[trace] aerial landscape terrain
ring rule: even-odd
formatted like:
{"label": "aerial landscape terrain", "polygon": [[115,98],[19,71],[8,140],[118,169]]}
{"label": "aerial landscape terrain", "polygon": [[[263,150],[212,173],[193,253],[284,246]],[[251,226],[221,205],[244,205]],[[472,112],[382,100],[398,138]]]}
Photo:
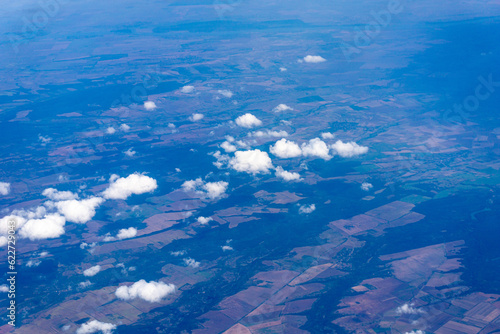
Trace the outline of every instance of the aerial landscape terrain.
{"label": "aerial landscape terrain", "polygon": [[164,1],[26,0],[3,3],[0,13],[0,193],[0,334],[98,333],[109,334],[163,333],[228,334],[308,333],[467,334],[500,333],[500,11],[500,0],[437,1],[423,0],[274,0],[168,0]]}

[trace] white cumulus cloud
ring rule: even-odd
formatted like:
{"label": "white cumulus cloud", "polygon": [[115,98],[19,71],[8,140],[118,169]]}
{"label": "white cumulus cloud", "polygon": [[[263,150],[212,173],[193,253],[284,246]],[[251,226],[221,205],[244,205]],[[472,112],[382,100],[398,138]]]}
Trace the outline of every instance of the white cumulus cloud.
{"label": "white cumulus cloud", "polygon": [[125,178],[114,175],[110,178],[110,186],[101,194],[107,199],[124,199],[128,198],[131,194],[141,194],[154,191],[157,187],[157,183],[156,180],[150,177],[136,172],[136,173],[130,175]]}
{"label": "white cumulus cloud", "polygon": [[175,293],[175,285],[171,284],[166,284],[162,282],[157,282],[153,281],[149,282],[149,283],[142,279],[129,286],[121,286],[116,290],[115,295],[120,299],[125,300],[129,300],[139,298],[152,303],[155,302],[160,302],[164,298],[170,294]]}
{"label": "white cumulus cloud", "polygon": [[50,214],[40,219],[30,219],[20,228],[19,233],[20,237],[28,238],[31,240],[36,240],[45,239],[56,238],[64,234],[65,218],[57,214]]}
{"label": "white cumulus cloud", "polygon": [[155,110],[157,107],[155,103],[156,102],[151,101],[147,101],[145,102],[144,103],[144,108],[149,111]]}
{"label": "white cumulus cloud", "polygon": [[329,132],[325,132],[321,134],[322,139],[332,139],[336,136],[335,135]]}
{"label": "white cumulus cloud", "polygon": [[89,277],[95,276],[95,275],[101,271],[101,266],[99,265],[95,265],[97,266],[93,266],[83,271],[84,276]]}
{"label": "white cumulus cloud", "polygon": [[0,182],[0,194],[3,195],[8,195],[10,192],[10,187],[11,187],[10,183],[4,182]]}
{"label": "white cumulus cloud", "polygon": [[229,164],[234,170],[241,172],[246,172],[252,174],[265,173],[269,173],[269,169],[273,168],[272,162],[268,154],[258,149],[254,149],[256,150],[240,151],[235,152],[235,156],[229,160]]}
{"label": "white cumulus cloud", "polygon": [[200,262],[198,262],[191,258],[185,258],[183,260],[186,266],[188,266],[194,268],[198,268],[200,266]]}
{"label": "white cumulus cloud", "polygon": [[313,138],[315,139],[311,139],[308,143],[303,143],[302,146],[302,152],[304,156],[313,156],[321,158],[325,160],[328,160],[332,158],[329,154],[329,149],[325,142],[318,138]]}
{"label": "white cumulus cloud", "polygon": [[249,136],[258,137],[286,137],[289,135],[286,131],[282,130],[278,131],[273,131],[269,130],[265,131],[259,131],[256,131],[249,133]]}
{"label": "white cumulus cloud", "polygon": [[197,222],[203,225],[207,224],[208,223],[213,220],[211,217],[205,217],[201,216],[197,218]]}
{"label": "white cumulus cloud", "polygon": [[42,193],[42,195],[54,201],[59,201],[76,199],[79,197],[78,194],[76,194],[70,191],[58,191],[57,189],[51,188],[46,188]]}
{"label": "white cumulus cloud", "polygon": [[56,201],[55,206],[61,214],[65,217],[67,221],[81,224],[85,223],[89,221],[93,218],[96,213],[96,208],[100,206],[104,201],[104,199],[100,197],[91,197],[91,198],[80,200],[75,199],[57,202]]}
{"label": "white cumulus cloud", "polygon": [[117,238],[121,240],[122,239],[126,239],[135,237],[137,234],[137,230],[138,229],[131,227],[127,229],[120,229],[117,235]]}
{"label": "white cumulus cloud", "polygon": [[246,128],[251,128],[256,126],[260,126],[262,125],[262,121],[257,118],[257,117],[250,113],[247,113],[243,115],[238,117],[235,121],[237,125]]}
{"label": "white cumulus cloud", "polygon": [[277,113],[290,110],[294,110],[292,108],[285,104],[280,104],[274,108],[273,109],[272,111]]}
{"label": "white cumulus cloud", "polygon": [[194,86],[190,85],[185,85],[187,86],[184,86],[179,90],[183,93],[187,94],[191,93],[195,90]]}
{"label": "white cumulus cloud", "polygon": [[298,180],[300,179],[300,175],[298,173],[294,172],[285,171],[281,166],[278,166],[276,169],[276,176],[279,178],[281,178],[286,181],[293,181]]}
{"label": "white cumulus cloud", "polygon": [[365,191],[369,191],[372,187],[373,189],[373,185],[372,184],[367,182],[363,182],[361,186],[361,189]]}
{"label": "white cumulus cloud", "polygon": [[228,183],[223,181],[211,182],[205,182],[200,178],[195,179],[197,180],[193,180],[185,181],[182,185],[183,191],[193,191],[202,196],[207,197],[211,199],[215,199],[221,197],[227,191]]}
{"label": "white cumulus cloud", "polygon": [[218,90],[218,93],[227,98],[231,98],[233,95],[233,93],[229,90]]}
{"label": "white cumulus cloud", "polygon": [[309,63],[319,63],[324,62],[327,60],[320,56],[306,55],[303,59],[304,62]]}
{"label": "white cumulus cloud", "polygon": [[91,334],[95,333],[100,332],[103,334],[110,334],[115,330],[117,326],[111,323],[109,323],[101,322],[96,320],[92,320],[88,322],[81,325],[76,332],[76,334]]}
{"label": "white cumulus cloud", "polygon": [[193,113],[189,118],[190,121],[195,122],[200,120],[204,118],[204,115],[200,113]]}
{"label": "white cumulus cloud", "polygon": [[331,146],[332,150],[337,154],[342,157],[352,157],[364,154],[368,152],[368,147],[358,145],[357,143],[351,141],[351,142],[344,143],[340,140],[339,140],[332,145]]}
{"label": "white cumulus cloud", "polygon": [[414,304],[410,304],[406,303],[400,306],[396,309],[396,313],[399,315],[406,314],[416,314],[423,313],[423,311],[418,309],[414,307],[413,308]]}
{"label": "white cumulus cloud", "polygon": [[300,214],[308,214],[314,212],[316,208],[315,204],[308,205],[310,206],[304,205],[300,206],[299,211]]}
{"label": "white cumulus cloud", "polygon": [[120,130],[124,131],[125,132],[129,131],[130,130],[130,126],[126,124],[121,124],[120,126]]}
{"label": "white cumulus cloud", "polygon": [[117,130],[113,127],[109,127],[106,129],[106,133],[109,134],[114,134],[116,131]]}
{"label": "white cumulus cloud", "polygon": [[282,138],[281,140],[277,141],[274,145],[270,147],[270,151],[272,154],[281,158],[292,158],[297,157],[302,155],[302,151],[301,149],[295,142]]}

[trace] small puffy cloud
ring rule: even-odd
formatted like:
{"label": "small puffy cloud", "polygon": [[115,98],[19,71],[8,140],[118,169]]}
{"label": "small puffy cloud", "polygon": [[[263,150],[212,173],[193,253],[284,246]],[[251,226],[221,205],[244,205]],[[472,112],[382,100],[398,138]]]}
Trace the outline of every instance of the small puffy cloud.
{"label": "small puffy cloud", "polygon": [[120,229],[117,235],[117,239],[126,239],[135,237],[137,234],[137,229],[132,227],[131,227],[127,229]]}
{"label": "small puffy cloud", "polygon": [[309,63],[319,63],[324,62],[327,60],[320,56],[306,55],[303,59],[304,62]]}
{"label": "small puffy cloud", "polygon": [[280,104],[274,108],[273,109],[272,111],[277,113],[286,111],[290,110],[294,110],[292,108],[285,104]]}
{"label": "small puffy cloud", "polygon": [[283,72],[287,71],[287,68],[283,67],[281,67],[279,68],[281,72]]}
{"label": "small puffy cloud", "polygon": [[200,113],[193,113],[189,118],[190,121],[195,122],[196,122],[204,118],[204,115]]}
{"label": "small puffy cloud", "polygon": [[227,98],[231,98],[233,95],[233,93],[229,90],[218,90],[218,93]]}
{"label": "small puffy cloud", "polygon": [[314,212],[316,208],[315,204],[308,205],[310,206],[304,205],[300,206],[299,210],[299,214],[308,214]]}
{"label": "small puffy cloud", "polygon": [[40,139],[38,140],[44,144],[48,143],[52,141],[52,138],[48,137],[49,136],[45,137],[40,134],[39,134],[38,138]]}
{"label": "small puffy cloud", "polygon": [[4,182],[0,182],[0,195],[8,195],[10,192],[10,183]]}
{"label": "small puffy cloud", "polygon": [[270,151],[272,154],[277,156],[281,158],[293,158],[302,155],[302,151],[300,147],[294,142],[292,141],[288,141],[287,139],[283,138],[275,143],[274,145],[270,147]]}
{"label": "small puffy cloud", "polygon": [[278,166],[276,169],[276,176],[286,181],[293,181],[298,180],[300,179],[300,175],[298,173],[285,171],[281,166]]}
{"label": "small puffy cloud", "polygon": [[41,263],[41,261],[34,259],[36,260],[29,260],[26,264],[27,267],[38,267]]}
{"label": "small puffy cloud", "polygon": [[78,287],[82,289],[86,288],[92,284],[89,280],[85,280],[87,281],[81,282],[78,284]]}
{"label": "small puffy cloud", "polygon": [[356,143],[351,141],[351,142],[344,143],[340,140],[334,143],[336,144],[331,145],[332,150],[337,154],[342,157],[352,157],[364,154],[368,152],[368,147],[361,146]]}
{"label": "small puffy cloud", "polygon": [[187,252],[184,250],[180,250],[182,251],[171,251],[170,254],[174,256],[182,256],[186,254]]}
{"label": "small puffy cloud", "polygon": [[9,291],[9,287],[7,285],[3,284],[4,285],[0,285],[0,292],[7,292]]}
{"label": "small puffy cloud", "polygon": [[100,206],[104,201],[104,199],[100,197],[93,197],[88,199],[80,200],[76,200],[76,199],[57,202],[56,201],[55,206],[61,214],[65,217],[67,221],[81,224],[85,223],[89,221],[93,218],[96,213],[96,208]]}
{"label": "small puffy cloud", "polygon": [[285,131],[284,130],[278,131],[274,131],[268,130],[266,131],[255,131],[249,134],[249,136],[258,137],[287,137],[289,134]]}
{"label": "small puffy cloud", "polygon": [[211,221],[214,220],[210,217],[205,217],[201,216],[197,218],[197,222],[203,225],[207,224]]}
{"label": "small puffy cloud", "polygon": [[111,323],[109,323],[101,322],[96,320],[92,320],[88,322],[83,324],[77,329],[76,334],[91,334],[100,332],[103,334],[110,334],[115,330],[117,326]]}
{"label": "small puffy cloud", "polygon": [[226,141],[221,144],[221,148],[225,150],[226,153],[233,152],[237,150],[236,146],[230,143],[229,141]]}
{"label": "small puffy cloud", "polygon": [[195,90],[194,86],[190,85],[185,85],[187,86],[183,86],[180,90],[182,94],[183,93],[187,94],[191,93]]}
{"label": "small puffy cloud", "polygon": [[83,275],[87,277],[91,277],[94,276],[101,271],[101,266],[99,265],[95,265],[97,266],[93,266],[83,271]]}
{"label": "small puffy cloud", "polygon": [[215,199],[221,197],[227,191],[228,183],[223,181],[213,182],[205,182],[200,178],[195,179],[197,180],[193,180],[185,181],[182,185],[183,191],[193,191],[202,196],[207,197],[211,199]]}
{"label": "small puffy cloud", "polygon": [[269,173],[269,169],[273,168],[272,162],[267,152],[260,151],[258,148],[254,150],[244,151],[239,151],[235,152],[235,156],[229,160],[229,164],[234,170],[241,172],[246,172],[252,174],[265,173]]}
{"label": "small puffy cloud", "polygon": [[321,134],[322,139],[332,139],[336,136],[335,135],[329,132],[325,132]]}
{"label": "small puffy cloud", "polygon": [[406,314],[418,314],[423,313],[423,311],[413,307],[415,305],[406,303],[400,306],[396,309],[396,313],[399,315]]}
{"label": "small puffy cloud", "polygon": [[130,157],[134,156],[136,154],[136,150],[135,152],[132,148],[129,148],[128,150],[124,152],[124,154]]}
{"label": "small puffy cloud", "polygon": [[157,107],[155,103],[156,102],[151,101],[147,101],[145,102],[144,103],[144,108],[149,111],[155,110]]}
{"label": "small puffy cloud", "polygon": [[185,265],[194,268],[198,268],[200,266],[200,262],[198,262],[191,258],[186,258],[184,259],[183,260]]}
{"label": "small puffy cloud", "polygon": [[57,189],[51,188],[46,188],[42,193],[42,195],[54,201],[59,201],[76,199],[80,196],[79,195],[69,191],[58,191]]}
{"label": "small puffy cloud", "polygon": [[138,298],[142,299],[151,303],[156,302],[160,302],[164,298],[170,294],[175,293],[175,285],[171,284],[166,284],[162,282],[157,282],[153,281],[149,282],[149,283],[142,279],[129,286],[121,286],[116,290],[115,295],[120,299],[125,300],[129,300]]}
{"label": "small puffy cloud", "polygon": [[117,130],[113,127],[109,127],[106,129],[106,133],[109,134],[114,134],[116,131]]}
{"label": "small puffy cloud", "polygon": [[373,189],[373,185],[372,184],[367,182],[363,182],[361,186],[361,189],[365,191],[369,191],[372,187]]}
{"label": "small puffy cloud", "polygon": [[130,126],[126,124],[121,124],[120,126],[120,130],[124,131],[125,132],[129,131],[130,130]]}
{"label": "small puffy cloud", "polygon": [[315,139],[311,139],[308,143],[303,143],[302,146],[302,152],[304,156],[312,156],[319,157],[325,160],[328,160],[332,158],[329,154],[329,149],[325,142],[318,138],[313,138]]}
{"label": "small puffy cloud", "polygon": [[0,247],[2,247],[6,246],[8,241],[7,237],[3,236],[0,236]]}
{"label": "small puffy cloud", "polygon": [[405,334],[425,334],[425,332],[421,330],[414,330],[410,332],[405,332]]}
{"label": "small puffy cloud", "polygon": [[223,245],[225,246],[221,246],[222,250],[225,251],[232,251],[233,249],[234,248],[228,245]]}
{"label": "small puffy cloud", "polygon": [[247,113],[243,115],[238,117],[235,121],[237,125],[246,128],[251,128],[256,126],[260,126],[262,125],[262,121],[260,121],[257,117],[250,113]]}
{"label": "small puffy cloud", "polygon": [[30,219],[20,228],[19,233],[20,237],[28,238],[31,240],[36,240],[56,238],[64,234],[65,218],[57,214],[50,214],[41,219]]}
{"label": "small puffy cloud", "polygon": [[128,198],[131,194],[141,194],[154,191],[157,187],[157,183],[156,180],[150,177],[136,172],[136,173],[130,175],[125,178],[114,175],[110,178],[110,186],[101,194],[107,199],[124,199]]}

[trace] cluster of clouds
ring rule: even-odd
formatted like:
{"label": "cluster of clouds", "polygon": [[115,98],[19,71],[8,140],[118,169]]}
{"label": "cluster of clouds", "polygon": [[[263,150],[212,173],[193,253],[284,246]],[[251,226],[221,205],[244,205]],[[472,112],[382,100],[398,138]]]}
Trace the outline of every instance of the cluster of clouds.
{"label": "cluster of clouds", "polygon": [[198,268],[200,266],[200,262],[193,260],[195,259],[190,258],[186,258],[184,259],[183,260],[184,264],[189,267],[194,268]]}
{"label": "cluster of clouds", "polygon": [[396,314],[400,315],[407,314],[420,314],[424,312],[424,311],[414,307],[414,304],[410,304],[406,303],[397,308],[396,310]]}
{"label": "cluster of clouds", "polygon": [[228,187],[228,183],[224,181],[210,182],[205,182],[200,178],[193,180],[185,181],[181,186],[184,191],[189,192],[193,192],[204,198],[208,198],[212,200],[222,197],[225,193]]}
{"label": "cluster of clouds", "polygon": [[[333,144],[329,145],[319,138],[312,139],[300,146],[293,141],[282,138],[270,147],[270,152],[277,157],[285,159],[298,157],[302,156],[307,157],[317,157],[326,160],[330,160],[334,155],[338,155],[343,158],[358,156],[368,152],[368,147],[361,146],[354,142],[349,142],[345,143],[340,140],[337,141]],[[326,138],[333,138],[330,136],[324,134]]]}
{"label": "cluster of clouds", "polygon": [[83,324],[77,329],[76,334],[91,334],[100,332],[103,334],[110,334],[115,330],[117,326],[111,323],[99,322],[101,321],[96,320],[92,320],[88,322]]}
{"label": "cluster of clouds", "polygon": [[220,145],[223,150],[227,153],[236,151],[239,148],[248,148],[249,146],[245,142],[241,141],[236,141],[234,137],[230,136],[226,136],[225,138],[226,140]]}
{"label": "cluster of clouds", "polygon": [[248,134],[249,137],[281,137],[281,138],[289,136],[288,132],[284,131],[285,130],[276,131],[270,130],[264,131],[258,130],[260,131],[255,131]]}
{"label": "cluster of clouds", "polygon": [[152,303],[159,302],[166,297],[176,291],[176,287],[172,284],[168,284],[161,282],[157,282],[153,281],[147,282],[142,279],[129,286],[121,286],[115,291],[115,295],[120,299],[125,300],[130,300],[138,298],[146,301]]}
{"label": "cluster of clouds", "polygon": [[240,151],[235,151],[233,157],[216,152],[214,156],[217,160],[214,164],[219,168],[225,166],[229,167],[238,172],[244,172],[252,175],[263,174],[269,174],[271,170],[276,169],[276,176],[286,181],[295,181],[300,179],[300,175],[298,173],[285,171],[281,166],[275,167],[272,162],[272,161],[267,152],[257,149],[252,150]]}
{"label": "cluster of clouds", "polygon": [[[121,124],[118,129],[124,132],[128,132],[130,130],[130,126],[126,124]],[[113,127],[111,126],[106,129],[106,134],[112,135],[112,134],[116,133],[117,130]]]}
{"label": "cluster of clouds", "polygon": [[195,87],[191,85],[187,85],[185,86],[184,86],[180,89],[181,93],[188,94],[194,92],[195,88]]}
{"label": "cluster of clouds", "polygon": [[[157,182],[152,178],[142,174],[134,173],[124,178],[116,175],[111,176],[109,186],[98,196],[93,196],[86,198],[80,199],[78,194],[68,191],[62,191],[52,188],[47,188],[41,194],[49,199],[41,205],[31,210],[14,210],[7,216],[0,219],[0,246],[4,246],[7,241],[6,237],[9,230],[10,222],[14,221],[17,232],[20,237],[32,240],[38,240],[56,238],[62,236],[65,232],[65,228],[66,222],[80,224],[84,224],[92,220],[96,214],[96,210],[108,199],[126,199],[133,194],[141,194],[154,191],[157,187]],[[117,238],[124,238],[130,236],[134,231],[129,229],[119,232]]]}
{"label": "cluster of clouds", "polygon": [[114,237],[108,234],[104,237],[103,241],[107,242],[132,238],[136,236],[137,234],[137,229],[133,227],[131,227],[124,229],[120,229],[117,234],[116,237]]}
{"label": "cluster of clouds", "polygon": [[363,182],[361,186],[361,189],[364,191],[369,191],[372,187],[373,189],[373,185],[372,184],[367,182]]}

